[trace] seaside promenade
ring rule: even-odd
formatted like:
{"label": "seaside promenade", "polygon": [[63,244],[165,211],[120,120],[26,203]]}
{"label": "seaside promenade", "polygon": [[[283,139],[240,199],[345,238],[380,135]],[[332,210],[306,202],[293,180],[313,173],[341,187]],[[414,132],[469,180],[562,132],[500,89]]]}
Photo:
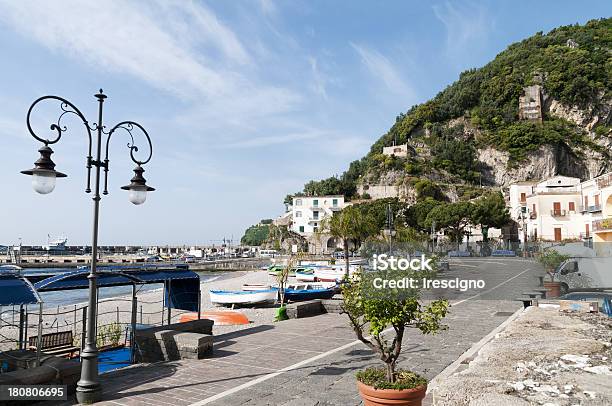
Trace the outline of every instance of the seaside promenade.
{"label": "seaside promenade", "polygon": [[[263,323],[250,328],[214,335],[214,356],[201,360],[186,360],[137,365],[102,376],[103,398],[101,405],[252,405],[312,406],[317,405],[343,406],[362,404],[357,391],[354,374],[358,370],[378,363],[376,356],[356,339],[345,315],[327,314],[319,316],[276,323]],[[489,261],[460,261],[452,269],[459,277],[477,273],[487,280],[487,288],[482,293],[452,300],[453,306],[445,322],[449,329],[434,336],[425,336],[412,329],[408,330],[399,366],[415,370],[431,380],[470,348],[502,323],[521,306],[512,300],[519,291],[533,285],[533,262],[516,259],[497,259]],[[430,404],[432,398],[428,397],[425,404]],[[61,405],[73,405],[72,400]]]}

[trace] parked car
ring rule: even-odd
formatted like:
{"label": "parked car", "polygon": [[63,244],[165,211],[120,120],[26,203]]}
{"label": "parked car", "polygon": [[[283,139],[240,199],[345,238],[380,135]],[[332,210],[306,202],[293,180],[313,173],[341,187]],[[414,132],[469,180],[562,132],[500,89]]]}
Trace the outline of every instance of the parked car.
{"label": "parked car", "polygon": [[562,296],[558,299],[565,300],[576,300],[592,302],[598,302],[599,306],[599,311],[605,314],[610,317],[612,317],[612,292],[573,292]]}

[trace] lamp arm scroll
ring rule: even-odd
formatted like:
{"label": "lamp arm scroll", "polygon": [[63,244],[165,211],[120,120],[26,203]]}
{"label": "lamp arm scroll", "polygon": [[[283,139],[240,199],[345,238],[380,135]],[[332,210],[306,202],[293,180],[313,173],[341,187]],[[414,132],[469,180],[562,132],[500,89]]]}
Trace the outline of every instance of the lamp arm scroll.
{"label": "lamp arm scroll", "polygon": [[[87,194],[91,191],[90,187],[92,151],[92,129],[82,112],[71,102],[61,97],[52,95],[46,95],[48,96],[43,96],[34,101],[28,110],[26,118],[27,127],[32,137],[41,142],[46,146],[57,143],[61,138],[63,133],[67,131],[67,127],[60,122],[66,114],[73,114],[80,118],[86,129],[88,138],[88,152],[86,164],[87,170],[87,185],[86,190]],[[31,115],[37,105],[41,102],[51,100],[59,101],[62,112],[59,116],[56,122],[51,124],[50,127],[51,131],[54,131],[58,134],[51,140],[39,137],[35,132],[31,124]]]}
{"label": "lamp arm scroll", "polygon": [[[105,147],[105,152],[104,169],[105,171],[104,188],[103,194],[108,194],[107,183],[108,176],[109,150],[110,139],[117,129],[121,129],[127,132],[130,137],[130,141],[127,145],[130,151],[130,159],[139,166],[146,164],[151,160],[153,152],[152,143],[150,137],[144,127],[137,123],[132,121],[124,121],[117,124],[107,133],[108,135]],[[149,147],[149,153],[147,159],[143,160],[139,160],[135,157],[134,153],[139,151],[139,147],[135,144],[133,132],[137,127],[146,137]]]}

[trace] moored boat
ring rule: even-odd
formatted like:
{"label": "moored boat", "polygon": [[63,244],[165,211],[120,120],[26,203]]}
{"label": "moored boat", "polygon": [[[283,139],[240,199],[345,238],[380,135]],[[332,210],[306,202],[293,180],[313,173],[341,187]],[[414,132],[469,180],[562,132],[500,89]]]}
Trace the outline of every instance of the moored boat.
{"label": "moored boat", "polygon": [[331,286],[329,285],[306,283],[300,284],[289,284],[285,290],[285,300],[290,301],[301,301],[317,299],[331,299],[336,292],[336,285]]}
{"label": "moored boat", "polygon": [[276,301],[278,290],[276,289],[268,289],[264,290],[244,291],[209,290],[211,302],[221,304],[247,304],[270,303]]}
{"label": "moored boat", "polygon": [[269,284],[249,284],[247,283],[242,285],[242,291],[255,291],[268,290],[272,288],[273,287]]}
{"label": "moored boat", "polygon": [[311,268],[305,268],[296,271],[295,276],[298,281],[313,282],[315,281],[315,270]]}

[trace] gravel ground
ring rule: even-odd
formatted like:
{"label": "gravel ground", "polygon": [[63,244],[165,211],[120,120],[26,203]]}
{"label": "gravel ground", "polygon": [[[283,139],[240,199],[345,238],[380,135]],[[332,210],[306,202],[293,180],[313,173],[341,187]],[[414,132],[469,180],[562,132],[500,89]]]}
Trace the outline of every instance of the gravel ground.
{"label": "gravel ground", "polygon": [[543,405],[547,406],[594,405],[612,405],[612,319],[600,314],[563,314],[557,309],[547,309],[531,307],[481,349],[478,355],[466,369],[449,377],[434,391],[434,404],[442,406],[479,405],[495,406],[508,405]]}
{"label": "gravel ground", "polygon": [[[274,278],[268,275],[266,271],[238,271],[214,274],[211,280],[201,284],[202,297],[201,310],[222,310],[210,302],[208,290],[240,290],[244,283],[274,283]],[[43,333],[72,330],[80,334],[81,328],[81,311],[76,311],[77,321],[76,329],[74,329],[74,305],[59,308],[61,313],[65,311],[65,314],[56,314],[58,308],[45,309]],[[130,313],[131,305],[129,295],[99,302],[98,311],[98,324],[103,325],[112,323],[117,321],[117,307],[119,307],[119,322],[126,324],[130,323]],[[138,294],[138,312],[137,321],[141,323],[140,312],[142,308],[142,324],[160,324],[162,317],[161,311],[163,295],[163,289]],[[214,334],[221,334],[261,324],[269,324],[273,321],[276,310],[272,304],[265,307],[253,307],[236,309],[246,314],[251,323],[243,326],[215,326]],[[5,322],[0,325],[0,350],[16,348],[16,343],[1,343],[7,339],[15,340],[18,336],[18,329],[8,326],[6,322],[11,322],[9,314],[4,313]],[[29,320],[29,327],[28,336],[36,335],[37,314],[31,314]],[[172,310],[172,321],[176,322],[183,311]],[[30,311],[35,311],[35,307],[31,306]],[[77,305],[78,309],[83,306]]]}

